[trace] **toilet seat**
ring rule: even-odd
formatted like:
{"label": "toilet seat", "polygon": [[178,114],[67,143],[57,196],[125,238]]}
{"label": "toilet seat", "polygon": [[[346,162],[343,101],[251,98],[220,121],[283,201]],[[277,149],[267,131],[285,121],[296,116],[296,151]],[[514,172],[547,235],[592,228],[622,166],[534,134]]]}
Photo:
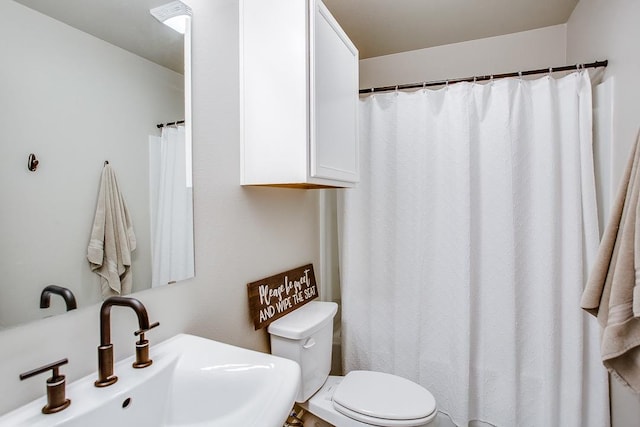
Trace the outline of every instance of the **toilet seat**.
{"label": "toilet seat", "polygon": [[432,420],[436,415],[435,399],[429,391],[412,381],[393,375],[379,372],[365,371],[353,371],[346,375],[333,394],[333,406],[339,412],[348,417],[367,424],[384,427],[400,427],[421,426]]}

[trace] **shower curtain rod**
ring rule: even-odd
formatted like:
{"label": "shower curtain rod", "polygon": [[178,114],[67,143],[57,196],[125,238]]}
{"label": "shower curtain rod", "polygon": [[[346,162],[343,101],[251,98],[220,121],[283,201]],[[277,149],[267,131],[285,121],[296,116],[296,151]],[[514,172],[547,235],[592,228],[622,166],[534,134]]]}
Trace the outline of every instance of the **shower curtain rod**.
{"label": "shower curtain rod", "polygon": [[439,86],[463,82],[474,82],[505,78],[510,77],[517,77],[548,73],[583,69],[590,68],[606,67],[608,64],[608,60],[596,61],[591,63],[579,64],[557,67],[549,67],[549,68],[490,75],[486,75],[454,79],[405,84],[392,86],[377,87],[359,90],[360,94],[409,89],[426,88],[424,87]]}
{"label": "shower curtain rod", "polygon": [[159,124],[156,125],[158,129],[160,129],[164,127],[169,126],[183,124],[185,123],[185,120],[181,120],[179,121],[172,122],[161,124],[163,123]]}

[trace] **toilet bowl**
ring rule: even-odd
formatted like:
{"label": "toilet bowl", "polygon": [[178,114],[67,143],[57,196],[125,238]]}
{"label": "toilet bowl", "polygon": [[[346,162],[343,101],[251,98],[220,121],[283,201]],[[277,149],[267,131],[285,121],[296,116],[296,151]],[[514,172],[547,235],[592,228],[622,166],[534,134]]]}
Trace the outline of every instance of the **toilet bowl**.
{"label": "toilet bowl", "polygon": [[270,324],[268,330],[270,334],[272,354],[297,361],[301,368],[302,378],[299,392],[296,400],[304,408],[319,418],[337,427],[361,427],[368,426],[391,427],[418,427],[430,425],[436,416],[436,402],[430,392],[416,383],[395,375],[371,371],[353,371],[342,377],[329,375],[332,345],[332,321],[337,309],[337,303],[312,301]]}

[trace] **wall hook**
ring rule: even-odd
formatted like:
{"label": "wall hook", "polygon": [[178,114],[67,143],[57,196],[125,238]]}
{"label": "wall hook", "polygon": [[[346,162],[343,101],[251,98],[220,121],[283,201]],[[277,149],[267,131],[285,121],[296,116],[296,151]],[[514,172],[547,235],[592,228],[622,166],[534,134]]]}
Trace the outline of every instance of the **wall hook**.
{"label": "wall hook", "polygon": [[34,170],[35,172],[39,163],[39,162],[36,158],[35,154],[31,153],[30,152],[28,159],[28,169],[33,172]]}

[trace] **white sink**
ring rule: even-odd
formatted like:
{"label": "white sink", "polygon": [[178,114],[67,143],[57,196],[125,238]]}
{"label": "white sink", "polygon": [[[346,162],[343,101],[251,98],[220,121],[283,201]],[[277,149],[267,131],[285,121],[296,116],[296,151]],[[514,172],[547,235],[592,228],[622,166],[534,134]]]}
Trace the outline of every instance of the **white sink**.
{"label": "white sink", "polygon": [[150,352],[154,364],[144,369],[132,369],[133,357],[116,363],[114,372],[119,378],[115,384],[104,388],[95,388],[96,373],[67,385],[67,396],[72,402],[68,408],[58,413],[47,415],[40,413],[46,402],[45,396],[1,417],[0,426],[124,427],[129,426],[220,426],[282,427],[294,402],[300,382],[300,368],[295,362],[267,354],[253,351],[186,334],[181,334],[151,347]]}

